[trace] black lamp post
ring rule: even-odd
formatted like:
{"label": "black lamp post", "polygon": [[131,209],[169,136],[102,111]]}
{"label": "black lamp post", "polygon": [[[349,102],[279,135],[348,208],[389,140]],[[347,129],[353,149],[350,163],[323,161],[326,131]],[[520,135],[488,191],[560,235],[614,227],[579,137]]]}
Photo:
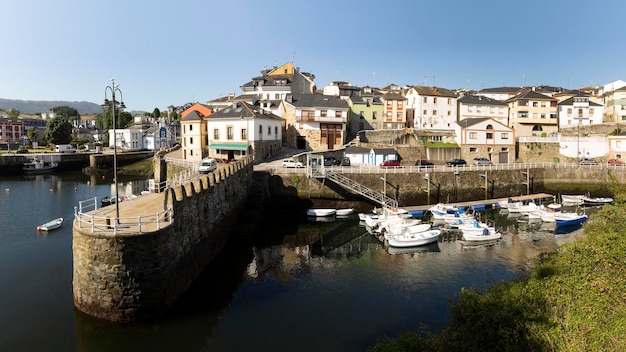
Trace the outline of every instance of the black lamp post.
{"label": "black lamp post", "polygon": [[[105,88],[105,98],[103,104],[102,103],[103,108],[109,107],[112,109],[113,119],[113,129],[114,133],[113,137],[114,149],[114,156],[113,160],[114,172],[115,197],[116,215],[116,219],[115,223],[119,225],[119,205],[118,188],[117,165],[117,151],[116,130],[117,126],[116,107],[119,107],[119,109],[124,109],[125,106],[122,100],[122,93],[118,85],[115,84],[115,78],[111,78],[111,85]],[[110,91],[112,98],[110,102],[107,98],[107,92]],[[116,99],[116,93],[119,93],[120,97],[119,103]]]}

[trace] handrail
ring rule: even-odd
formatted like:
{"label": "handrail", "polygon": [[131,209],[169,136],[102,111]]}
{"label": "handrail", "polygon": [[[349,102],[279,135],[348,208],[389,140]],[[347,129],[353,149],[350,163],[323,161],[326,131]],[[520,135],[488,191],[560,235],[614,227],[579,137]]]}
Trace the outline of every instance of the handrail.
{"label": "handrail", "polygon": [[147,233],[164,228],[173,222],[172,209],[170,208],[166,210],[152,214],[134,217],[122,217],[118,218],[114,217],[92,215],[80,212],[76,206],[74,217],[78,228],[90,228],[92,233],[100,232],[103,233],[110,233],[113,229],[113,235],[120,233]]}

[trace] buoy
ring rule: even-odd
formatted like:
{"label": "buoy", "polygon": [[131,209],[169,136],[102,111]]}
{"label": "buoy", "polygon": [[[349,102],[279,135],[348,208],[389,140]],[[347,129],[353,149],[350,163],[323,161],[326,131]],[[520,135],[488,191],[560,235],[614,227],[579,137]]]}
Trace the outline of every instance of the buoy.
{"label": "buoy", "polygon": [[102,177],[102,180],[105,180],[106,178],[106,177],[104,174]]}
{"label": "buoy", "polygon": [[52,188],[50,188],[50,192],[54,192],[54,189]]}
{"label": "buoy", "polygon": [[76,191],[79,189],[76,187],[73,189]]}

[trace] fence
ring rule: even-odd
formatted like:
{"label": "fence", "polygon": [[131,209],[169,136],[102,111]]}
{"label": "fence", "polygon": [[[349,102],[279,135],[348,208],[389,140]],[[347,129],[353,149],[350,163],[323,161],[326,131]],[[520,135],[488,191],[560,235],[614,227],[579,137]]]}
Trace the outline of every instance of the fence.
{"label": "fence", "polygon": [[74,218],[78,228],[88,228],[93,233],[99,232],[108,233],[112,231],[114,235],[121,233],[144,233],[159,230],[171,224],[172,220],[172,209],[168,209],[164,211],[146,215],[126,217],[111,217],[107,215],[89,214],[86,213],[98,210],[98,203],[97,196],[83,201],[79,201],[78,206],[74,208]]}

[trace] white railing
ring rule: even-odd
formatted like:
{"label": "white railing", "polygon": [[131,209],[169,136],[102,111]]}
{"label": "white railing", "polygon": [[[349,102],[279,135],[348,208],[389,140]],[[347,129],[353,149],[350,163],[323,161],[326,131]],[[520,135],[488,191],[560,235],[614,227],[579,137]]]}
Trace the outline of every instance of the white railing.
{"label": "white railing", "polygon": [[113,217],[101,215],[87,214],[87,212],[93,211],[98,209],[98,205],[97,196],[83,201],[79,201],[78,207],[75,207],[74,218],[78,228],[86,228],[90,229],[92,233],[100,232],[107,233],[111,232],[115,235],[119,233],[144,233],[151,232],[164,228],[172,223],[172,208],[159,212],[153,214],[129,217]]}

